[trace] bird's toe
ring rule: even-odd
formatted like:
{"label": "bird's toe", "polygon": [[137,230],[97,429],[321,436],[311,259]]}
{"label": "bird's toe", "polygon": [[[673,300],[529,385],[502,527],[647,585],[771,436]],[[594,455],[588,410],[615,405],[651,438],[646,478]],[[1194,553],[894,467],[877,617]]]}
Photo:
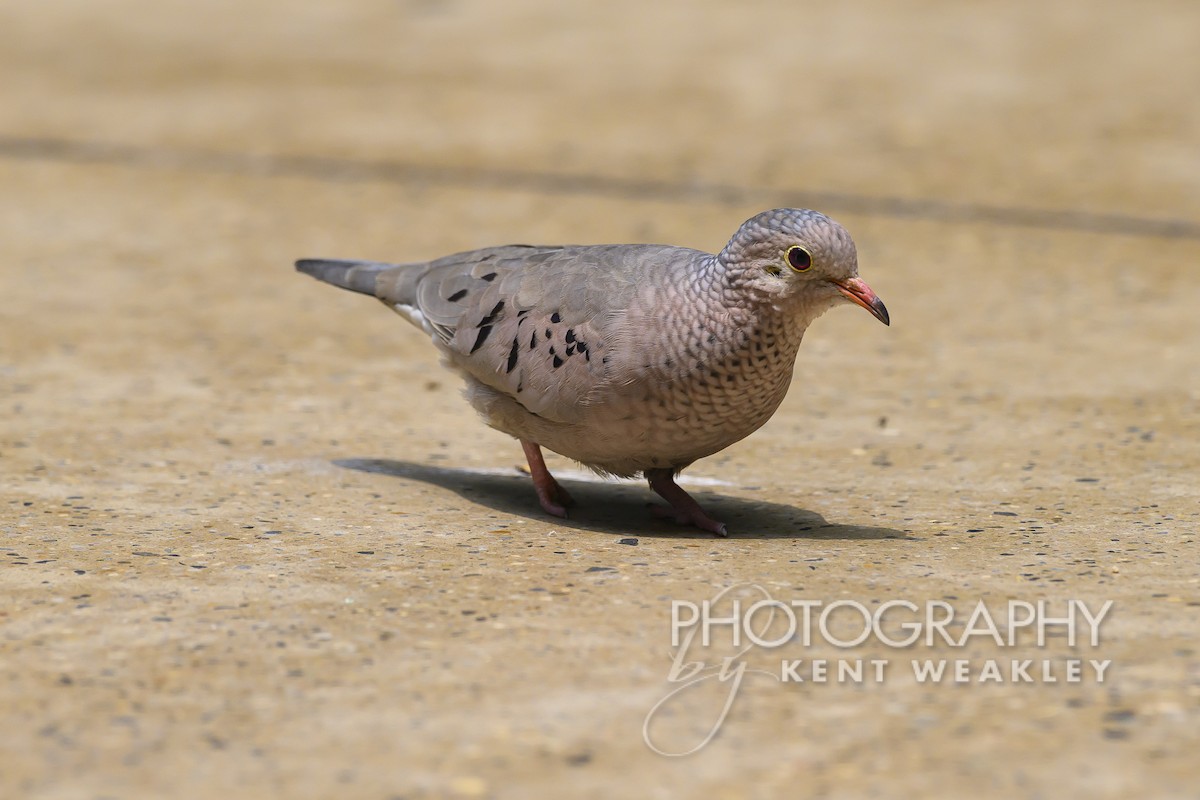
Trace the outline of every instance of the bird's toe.
{"label": "bird's toe", "polygon": [[729,536],[726,525],[709,517],[701,511],[691,513],[673,508],[650,503],[649,507],[651,514],[657,518],[671,521],[681,525],[690,525],[698,528],[724,537]]}

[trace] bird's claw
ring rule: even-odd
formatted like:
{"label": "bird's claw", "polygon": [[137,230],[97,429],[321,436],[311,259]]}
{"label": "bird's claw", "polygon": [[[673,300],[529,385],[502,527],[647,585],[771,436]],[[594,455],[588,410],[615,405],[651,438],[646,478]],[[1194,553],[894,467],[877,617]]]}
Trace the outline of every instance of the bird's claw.
{"label": "bird's claw", "polygon": [[550,484],[534,485],[541,506],[548,514],[561,518],[568,518],[567,508],[575,503],[574,498],[552,478]]}
{"label": "bird's claw", "polygon": [[702,512],[696,513],[690,513],[673,508],[649,503],[650,512],[657,518],[672,521],[681,525],[691,525],[708,532],[725,537],[729,535],[725,524],[712,519]]}

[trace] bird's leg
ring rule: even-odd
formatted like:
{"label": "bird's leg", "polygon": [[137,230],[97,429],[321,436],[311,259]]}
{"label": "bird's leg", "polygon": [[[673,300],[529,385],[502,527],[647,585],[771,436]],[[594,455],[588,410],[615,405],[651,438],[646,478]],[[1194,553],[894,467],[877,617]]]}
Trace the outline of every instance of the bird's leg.
{"label": "bird's leg", "polygon": [[728,536],[725,524],[712,519],[705,513],[697,502],[683,489],[675,483],[672,469],[651,469],[644,472],[652,490],[665,499],[672,506],[673,512],[656,506],[651,508],[657,515],[670,518],[682,524],[691,524],[703,530],[723,536]]}
{"label": "bird's leg", "polygon": [[537,496],[542,507],[549,514],[562,518],[567,518],[566,507],[575,503],[570,495],[556,480],[548,470],[541,452],[540,446],[536,443],[522,439],[521,443],[527,460]]}

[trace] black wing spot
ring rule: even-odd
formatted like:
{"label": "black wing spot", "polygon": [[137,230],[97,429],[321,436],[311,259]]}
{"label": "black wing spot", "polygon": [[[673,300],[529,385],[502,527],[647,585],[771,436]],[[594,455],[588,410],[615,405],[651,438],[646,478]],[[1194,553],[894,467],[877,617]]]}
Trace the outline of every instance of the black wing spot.
{"label": "black wing spot", "polygon": [[575,345],[568,345],[565,352],[565,356],[570,356],[574,354],[575,350]]}
{"label": "black wing spot", "polygon": [[528,314],[530,309],[522,309],[517,313],[518,319],[522,319]]}
{"label": "black wing spot", "polygon": [[565,335],[565,341],[569,344],[575,342],[576,338],[573,329],[568,329]]}
{"label": "black wing spot", "polygon": [[471,355],[482,347],[489,335],[492,329],[492,325],[483,325],[479,328],[479,332],[476,340],[470,351]]}
{"label": "black wing spot", "polygon": [[518,339],[514,337],[507,362],[506,372],[511,374],[517,363],[519,351],[519,344]]}
{"label": "black wing spot", "polygon": [[531,336],[529,347],[530,350],[534,350],[536,348],[537,338],[536,330]]}
{"label": "black wing spot", "polygon": [[461,289],[448,297],[447,300],[450,302],[456,302],[460,300],[468,294],[468,289]]}
{"label": "black wing spot", "polygon": [[553,324],[557,324],[561,322],[561,316],[558,312],[554,312],[551,316],[551,321]]}
{"label": "black wing spot", "polygon": [[552,336],[552,332],[548,327],[544,332],[545,337],[548,341]]}
{"label": "black wing spot", "polygon": [[493,324],[501,314],[506,303],[502,300],[495,305],[490,313],[481,320],[480,326],[487,326]]}
{"label": "black wing spot", "polygon": [[552,362],[553,368],[558,368],[565,362],[557,356],[554,356]]}
{"label": "black wing spot", "polygon": [[482,275],[480,279],[486,282],[491,282],[497,277],[497,273],[493,272]]}
{"label": "black wing spot", "polygon": [[586,353],[588,348],[587,349],[587,345],[584,341],[580,340],[576,342],[576,347],[579,352]]}

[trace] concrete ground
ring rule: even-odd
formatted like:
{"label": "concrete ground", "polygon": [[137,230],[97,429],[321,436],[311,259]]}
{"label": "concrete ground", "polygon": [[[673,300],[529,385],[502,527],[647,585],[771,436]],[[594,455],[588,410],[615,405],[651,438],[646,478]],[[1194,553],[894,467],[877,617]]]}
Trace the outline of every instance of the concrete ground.
{"label": "concrete ground", "polygon": [[[4,489],[0,515],[0,798],[849,797],[1195,797],[1200,780],[1200,503],[1200,102],[1200,6],[1193,2],[640,3],[570,4],[429,0],[343,3],[17,0],[0,5],[0,468]],[[643,485],[595,481],[560,457],[549,461],[582,503],[568,522],[539,512],[516,443],[478,423],[423,337],[381,306],[293,274],[292,259],[317,255],[413,260],[500,242],[658,241],[718,249],[746,216],[778,204],[814,206],[842,220],[857,238],[862,273],[892,310],[890,330],[853,307],[831,312],[808,332],[789,399],[763,431],[688,470],[692,491],[732,528],[726,541],[652,520]],[[747,675],[714,739],[686,758],[716,724],[731,684],[713,678],[672,697],[671,600],[696,603],[748,583],[778,599],[1003,608],[1009,603],[1113,603],[1097,647],[1064,638],[888,648],[876,637],[845,649],[796,642],[744,656],[777,676]],[[1048,661],[1061,680],[918,683],[907,664],[921,657]],[[892,661],[883,681],[779,682],[782,657]],[[1060,669],[1073,657],[1111,662],[1106,675],[1068,682]],[[684,654],[712,668],[729,649]]]}

